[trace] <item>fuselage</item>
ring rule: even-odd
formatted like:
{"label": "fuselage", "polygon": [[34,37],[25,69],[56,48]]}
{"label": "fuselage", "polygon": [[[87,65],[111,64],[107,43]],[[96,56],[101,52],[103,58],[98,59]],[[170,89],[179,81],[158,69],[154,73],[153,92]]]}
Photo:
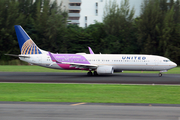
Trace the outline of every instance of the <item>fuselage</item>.
{"label": "fuselage", "polygon": [[[112,66],[114,70],[114,72],[119,71],[127,70],[142,71],[166,71],[173,68],[177,66],[176,63],[175,63],[164,57],[153,55],[148,55],[130,54],[86,54],[82,53],[78,54],[53,54],[54,58],[61,62],[77,63],[84,64],[91,64],[99,66]],[[56,69],[75,70],[90,70],[88,69],[87,69],[79,67],[73,67],[72,65],[66,64],[56,63],[52,61],[48,53],[44,51],[44,54],[30,55],[29,54],[30,57],[28,58],[20,57],[20,59],[29,63],[45,67]],[[97,68],[92,68],[90,69],[94,70]]]}

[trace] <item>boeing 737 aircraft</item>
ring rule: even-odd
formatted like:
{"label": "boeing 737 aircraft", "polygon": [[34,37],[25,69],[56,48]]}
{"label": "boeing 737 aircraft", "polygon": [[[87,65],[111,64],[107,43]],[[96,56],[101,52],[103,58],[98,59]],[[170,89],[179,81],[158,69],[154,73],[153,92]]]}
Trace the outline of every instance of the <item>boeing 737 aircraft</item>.
{"label": "boeing 737 aircraft", "polygon": [[56,54],[46,51],[43,50],[38,47],[28,35],[20,25],[15,25],[15,29],[20,49],[21,53],[20,55],[6,54],[7,55],[19,57],[20,60],[27,62],[31,64],[37,65],[49,68],[57,69],[72,70],[84,70],[88,71],[88,75],[108,74],[112,74],[115,72],[122,72],[123,70],[140,71],[160,71],[159,76],[162,76],[162,72],[167,72],[168,70],[173,68],[177,66],[177,64],[164,57],[153,55],[128,54],[94,54],[94,53],[90,47],[88,47],[90,52],[90,54],[83,53],[71,54]]}

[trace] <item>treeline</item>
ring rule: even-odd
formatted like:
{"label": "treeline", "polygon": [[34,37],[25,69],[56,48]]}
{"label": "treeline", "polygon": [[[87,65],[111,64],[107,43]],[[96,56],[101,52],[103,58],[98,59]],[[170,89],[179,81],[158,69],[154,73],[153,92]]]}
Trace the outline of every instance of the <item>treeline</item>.
{"label": "treeline", "polygon": [[67,25],[68,12],[61,10],[61,3],[59,6],[56,1],[53,2],[49,0],[36,0],[34,3],[33,0],[0,0],[0,52],[1,60],[9,60],[13,57],[4,56],[5,53],[19,54],[20,52],[17,40],[15,33],[14,26],[18,24],[22,26],[31,37],[36,44],[42,49],[50,51],[56,53],[71,53],[84,52],[88,53],[87,47],[90,46],[95,53],[112,54],[148,54],[159,55],[164,56],[169,58],[176,63],[180,64],[180,0],[171,0],[168,4],[166,0],[144,0],[141,6],[141,11],[140,16],[136,17],[134,15],[135,11],[134,8],[130,9],[128,0],[122,1],[120,7],[116,1],[112,1],[106,4],[102,23],[98,22],[89,26],[86,28],[82,28],[75,25]]}

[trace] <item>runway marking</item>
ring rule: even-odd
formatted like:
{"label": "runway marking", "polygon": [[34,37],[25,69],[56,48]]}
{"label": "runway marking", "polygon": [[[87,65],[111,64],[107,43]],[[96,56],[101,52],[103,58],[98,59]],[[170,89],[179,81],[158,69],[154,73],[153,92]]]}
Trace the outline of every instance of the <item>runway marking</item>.
{"label": "runway marking", "polygon": [[71,106],[74,106],[86,104],[87,103],[79,103],[75,104],[71,104]]}

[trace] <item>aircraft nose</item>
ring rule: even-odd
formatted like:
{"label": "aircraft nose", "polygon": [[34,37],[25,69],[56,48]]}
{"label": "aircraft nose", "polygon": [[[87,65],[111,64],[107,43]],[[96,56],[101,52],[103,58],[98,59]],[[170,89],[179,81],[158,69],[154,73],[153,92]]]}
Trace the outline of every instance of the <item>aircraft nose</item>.
{"label": "aircraft nose", "polygon": [[175,66],[176,68],[177,64],[173,62],[172,64],[174,68]]}

